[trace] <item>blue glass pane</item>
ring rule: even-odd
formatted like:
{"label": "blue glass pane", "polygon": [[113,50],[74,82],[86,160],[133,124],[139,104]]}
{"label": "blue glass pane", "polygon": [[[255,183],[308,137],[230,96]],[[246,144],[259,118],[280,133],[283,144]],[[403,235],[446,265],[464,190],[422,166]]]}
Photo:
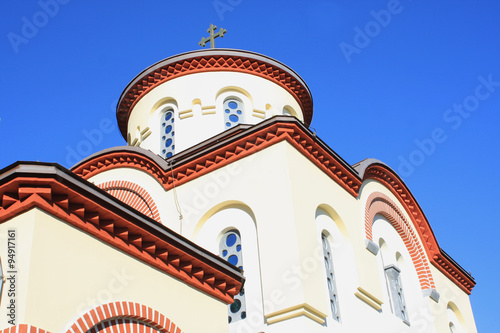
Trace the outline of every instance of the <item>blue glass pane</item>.
{"label": "blue glass pane", "polygon": [[241,251],[241,245],[237,245],[236,249],[238,252]]}
{"label": "blue glass pane", "polygon": [[224,258],[226,255],[227,257],[228,251],[227,250],[223,250],[222,254]]}
{"label": "blue glass pane", "polygon": [[241,301],[237,299],[236,300],[235,298],[234,303],[233,302],[230,306],[230,311],[233,313],[237,313],[241,308]]}
{"label": "blue glass pane", "polygon": [[232,319],[229,315],[228,318],[228,323],[231,323]]}
{"label": "blue glass pane", "polygon": [[238,122],[239,118],[237,115],[230,115],[229,117],[230,121],[234,122]]}
{"label": "blue glass pane", "polygon": [[169,154],[168,152],[166,156],[167,158],[172,156],[173,155],[170,151]]}
{"label": "blue glass pane", "polygon": [[164,136],[163,135],[162,140],[165,140],[166,138],[166,136]]}
{"label": "blue glass pane", "polygon": [[241,315],[241,319],[245,319],[246,317],[246,311],[242,311]]}
{"label": "blue glass pane", "polygon": [[229,108],[234,109],[238,108],[237,107],[237,103],[233,101],[232,101],[228,103]]}
{"label": "blue glass pane", "polygon": [[174,136],[175,135],[175,131],[172,131],[171,136]]}
{"label": "blue glass pane", "polygon": [[241,110],[237,110],[237,114],[240,114],[241,116],[242,112]]}
{"label": "blue glass pane", "polygon": [[228,235],[226,239],[226,245],[229,247],[233,246],[235,243],[237,239],[237,238],[236,234],[232,233]]}
{"label": "blue glass pane", "polygon": [[226,113],[230,113],[230,110],[228,109],[225,110]]}
{"label": "blue glass pane", "polygon": [[237,267],[242,270],[243,270],[243,267],[241,266]]}
{"label": "blue glass pane", "polygon": [[165,127],[167,125],[164,123],[162,123],[162,127]]}
{"label": "blue glass pane", "polygon": [[242,296],[243,296],[245,292],[244,293],[244,289],[241,289],[239,295]]}
{"label": "blue glass pane", "polygon": [[231,123],[227,122],[226,121],[226,126],[229,127],[231,126]]}
{"label": "blue glass pane", "polygon": [[165,115],[165,119],[167,122],[170,118],[171,120],[171,118],[173,114],[172,112],[167,112]]}
{"label": "blue glass pane", "polygon": [[172,142],[172,139],[169,138],[165,143],[165,146],[168,147],[172,144],[173,140]]}
{"label": "blue glass pane", "polygon": [[162,153],[165,154],[166,150],[164,149],[163,148]]}
{"label": "blue glass pane", "polygon": [[170,125],[168,125],[165,130],[165,134],[167,134],[171,132],[172,128],[172,126]]}
{"label": "blue glass pane", "polygon": [[238,257],[236,255],[232,255],[228,258],[228,262],[234,265],[237,265],[238,261]]}

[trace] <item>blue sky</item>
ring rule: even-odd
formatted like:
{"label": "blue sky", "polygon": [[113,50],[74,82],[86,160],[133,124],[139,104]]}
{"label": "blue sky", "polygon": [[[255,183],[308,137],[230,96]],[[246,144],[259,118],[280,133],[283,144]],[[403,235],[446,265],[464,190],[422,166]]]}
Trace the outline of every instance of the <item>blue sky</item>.
{"label": "blue sky", "polygon": [[[55,161],[69,168],[79,158],[109,147],[125,144],[115,124],[115,106],[124,87],[143,69],[164,58],[183,52],[200,49],[198,43],[211,22],[229,31],[215,46],[249,50],[270,56],[290,66],[307,82],[313,95],[314,111],[312,126],[320,137],[351,165],[370,156],[382,160],[402,176],[423,209],[441,246],[467,270],[471,271],[478,284],[470,296],[478,330],[488,332],[498,329],[497,310],[499,264],[497,239],[500,229],[496,216],[496,194],[500,185],[495,169],[499,165],[500,57],[500,2],[481,0],[442,1],[378,0],[364,1],[330,0],[298,1],[227,0],[185,1],[161,0],[108,2],[96,1],[60,0],[58,7],[42,5],[50,1],[3,1],[0,24],[1,89],[0,138],[3,143],[0,155],[0,168],[19,160]],[[85,146],[85,133],[100,128],[103,137]]]}

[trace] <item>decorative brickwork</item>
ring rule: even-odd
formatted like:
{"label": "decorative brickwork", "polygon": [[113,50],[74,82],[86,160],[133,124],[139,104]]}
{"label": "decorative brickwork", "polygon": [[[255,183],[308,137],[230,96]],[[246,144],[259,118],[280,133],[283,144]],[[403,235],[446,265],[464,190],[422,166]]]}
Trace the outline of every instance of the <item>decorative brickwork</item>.
{"label": "decorative brickwork", "polygon": [[375,215],[380,214],[386,218],[396,230],[401,237],[411,257],[419,279],[420,285],[422,290],[429,289],[435,289],[434,282],[429,267],[428,261],[418,238],[407,220],[392,200],[382,193],[374,192],[368,197],[365,208],[365,223],[366,237],[373,242],[372,229]]}
{"label": "decorative brickwork", "polygon": [[476,283],[463,272],[461,268],[451,261],[442,253],[428,221],[416,200],[407,187],[395,173],[385,166],[380,164],[375,163],[367,168],[364,174],[363,181],[370,179],[376,180],[389,189],[397,198],[408,214],[421,240],[428,257],[432,264],[436,267],[459,287],[469,295]]}
{"label": "decorative brickwork", "polygon": [[36,207],[50,214],[136,258],[172,276],[229,304],[233,302],[233,296],[238,293],[241,287],[241,282],[204,262],[202,258],[198,258],[195,253],[188,252],[168,242],[154,232],[138,225],[133,217],[126,219],[123,214],[119,214],[108,207],[98,203],[88,195],[84,195],[77,190],[60,183],[58,179],[50,178],[40,178],[33,177],[18,177],[0,185],[0,223]]}
{"label": "decorative brickwork", "polygon": [[115,302],[101,305],[91,310],[79,318],[65,333],[96,333],[100,332],[113,333],[124,333],[133,332],[154,333],[158,332],[165,333],[182,333],[183,331],[179,328],[169,319],[159,312],[147,306],[136,303],[122,301],[124,302]]}
{"label": "decorative brickwork", "polygon": [[[318,144],[298,126],[293,123],[276,123],[232,142],[205,155],[181,165],[174,167],[173,172],[177,187],[185,183],[275,144],[284,140],[288,141],[298,150],[353,196],[357,196],[361,181],[341,162]],[[172,172],[164,169],[142,154],[116,152],[98,156],[75,167],[72,171],[85,179],[109,169],[127,167],[143,170],[154,177],[164,186],[165,190],[170,190],[173,186]]]}
{"label": "decorative brickwork", "polygon": [[48,331],[41,329],[38,328],[34,326],[25,324],[19,324],[6,329],[0,330],[0,333],[49,333]]}
{"label": "decorative brickwork", "polygon": [[159,213],[155,203],[147,191],[138,185],[128,181],[121,180],[119,181],[111,181],[96,185],[116,198],[149,217],[161,223]]}
{"label": "decorative brickwork", "polygon": [[161,67],[149,70],[145,70],[137,81],[131,86],[127,87],[123,94],[117,109],[117,117],[120,130],[124,138],[126,138],[127,132],[127,124],[131,111],[140,99],[157,86],[172,79],[185,75],[196,73],[229,71],[245,73],[259,76],[269,80],[277,84],[282,87],[294,96],[303,111],[305,123],[309,125],[312,119],[313,108],[312,99],[308,89],[303,83],[298,80],[296,76],[287,71],[282,68],[267,62],[260,57],[257,59],[252,58],[251,53],[238,52],[233,54],[210,54],[198,55],[194,52],[192,58],[167,61]]}

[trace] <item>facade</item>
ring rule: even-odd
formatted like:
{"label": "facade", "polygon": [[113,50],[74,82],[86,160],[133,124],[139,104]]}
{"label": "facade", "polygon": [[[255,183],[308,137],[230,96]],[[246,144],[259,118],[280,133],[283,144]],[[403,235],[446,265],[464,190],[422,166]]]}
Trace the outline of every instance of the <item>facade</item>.
{"label": "facade", "polygon": [[[17,329],[26,331],[33,327],[49,331],[158,330],[164,332],[356,332],[477,332],[468,295],[475,284],[473,278],[441,249],[424,214],[408,188],[393,170],[376,159],[367,159],[350,166],[308,128],[313,116],[312,96],[305,82],[291,69],[275,60],[253,52],[224,49],[212,49],[185,53],[165,59],[141,72],[124,90],[117,107],[118,124],[128,146],[109,148],[84,159],[69,171],[57,165],[44,163],[17,163],[0,171],[0,234],[9,235],[14,229],[18,273],[14,273],[17,298],[9,297],[10,280],[5,280],[0,307],[0,328],[10,329],[8,304],[15,298]],[[8,278],[8,248],[0,249],[3,273]]]}

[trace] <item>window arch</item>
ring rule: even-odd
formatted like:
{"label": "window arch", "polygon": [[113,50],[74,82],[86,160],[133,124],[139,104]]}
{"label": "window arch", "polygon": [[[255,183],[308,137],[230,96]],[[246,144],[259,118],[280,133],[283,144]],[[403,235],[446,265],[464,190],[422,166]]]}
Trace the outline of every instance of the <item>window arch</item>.
{"label": "window arch", "polygon": [[340,322],[340,315],[338,297],[336,282],[334,271],[331,248],[330,243],[326,234],[322,232],[322,241],[323,255],[326,272],[326,278],[329,294],[330,300],[330,304],[332,315],[335,320]]}
{"label": "window arch", "polygon": [[244,105],[242,101],[238,98],[232,96],[225,99],[223,104],[224,114],[224,123],[225,129],[231,128],[243,122],[244,114]]}
{"label": "window arch", "polygon": [[387,245],[386,241],[381,237],[379,240],[379,246],[380,250],[377,256],[380,256],[380,260],[386,287],[388,300],[388,304],[392,313],[408,325],[410,325],[408,311],[401,277],[402,275],[402,264],[404,263],[404,259],[399,251],[395,251]]}
{"label": "window arch", "polygon": [[[219,244],[219,254],[223,259],[243,270],[243,262],[241,240],[240,234],[235,228],[224,233]],[[245,291],[243,287],[239,294],[234,296],[234,302],[228,306],[228,319],[229,323],[235,322],[246,318]]]}
{"label": "window arch", "polygon": [[174,122],[175,118],[174,109],[171,107],[165,107],[165,109],[160,112],[160,150],[162,158],[168,158],[174,155],[175,151],[175,131]]}

